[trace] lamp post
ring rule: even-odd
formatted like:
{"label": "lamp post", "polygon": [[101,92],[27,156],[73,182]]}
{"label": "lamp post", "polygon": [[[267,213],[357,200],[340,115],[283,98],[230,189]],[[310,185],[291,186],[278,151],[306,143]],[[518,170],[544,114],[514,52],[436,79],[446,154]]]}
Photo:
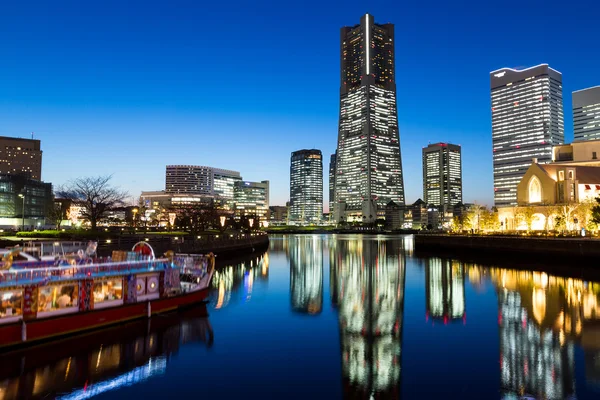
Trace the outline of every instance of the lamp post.
{"label": "lamp post", "polygon": [[133,222],[133,227],[135,227],[136,223],[136,215],[138,211],[138,209],[137,208],[133,208],[132,211],[133,215],[133,219],[132,224]]}
{"label": "lamp post", "polygon": [[226,216],[225,215],[221,215],[219,218],[220,222],[222,228],[224,228],[226,220]]}
{"label": "lamp post", "polygon": [[254,221],[254,219],[253,218],[249,218],[248,220],[250,229],[252,229]]}
{"label": "lamp post", "polygon": [[24,232],[25,218],[25,194],[23,193],[21,193],[18,195],[21,199],[22,197],[22,229]]}

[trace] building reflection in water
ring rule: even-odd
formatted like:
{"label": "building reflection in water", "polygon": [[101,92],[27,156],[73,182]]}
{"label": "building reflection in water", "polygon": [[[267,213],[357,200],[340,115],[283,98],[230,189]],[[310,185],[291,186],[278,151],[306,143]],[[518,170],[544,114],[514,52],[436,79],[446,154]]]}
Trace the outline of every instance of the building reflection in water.
{"label": "building reflection in water", "polygon": [[320,237],[313,235],[299,235],[291,238],[292,243],[289,248],[291,305],[294,311],[311,314],[317,314],[322,311],[323,297],[323,242]]}
{"label": "building reflection in water", "polygon": [[185,344],[197,342],[209,347],[213,344],[213,332],[207,317],[206,307],[202,305],[181,313],[168,314],[164,316],[135,322],[114,328],[105,329],[83,337],[73,337],[57,344],[53,343],[4,355],[0,364],[0,399],[47,398],[81,399],[92,397],[103,393],[146,381],[154,376],[164,374],[170,359]]}
{"label": "building reflection in water", "polygon": [[468,268],[468,276],[480,276],[487,274],[497,289],[499,306],[498,323],[499,327],[501,383],[505,398],[515,398],[515,396],[532,395],[540,399],[564,399],[575,395],[575,371],[574,348],[577,343],[585,351],[587,384],[592,384],[600,374],[600,325],[600,317],[598,307],[600,284],[577,279],[556,277],[542,272],[520,271],[496,268],[481,268],[472,266]]}
{"label": "building reflection in water", "polygon": [[458,261],[454,261],[432,257],[427,259],[425,272],[426,284],[426,319],[440,320],[446,323],[455,320],[461,320],[465,323],[465,303],[464,272],[462,264]]}
{"label": "building reflection in water", "polygon": [[[214,304],[215,309],[219,309],[227,306],[232,300],[232,295],[234,301],[246,302],[251,300],[255,282],[260,281],[268,282],[269,264],[269,253],[267,252],[259,256],[251,258],[239,263],[222,267],[217,267],[212,279],[211,283],[213,291],[210,295],[214,298],[211,304]],[[238,290],[241,286],[244,290]]]}
{"label": "building reflection in water", "polygon": [[344,389],[347,398],[398,398],[400,386],[403,309],[404,303],[405,265],[403,255],[397,241],[381,241],[372,239],[356,240],[345,240],[341,238],[330,251],[332,254],[331,273],[332,303],[338,307],[342,354]]}

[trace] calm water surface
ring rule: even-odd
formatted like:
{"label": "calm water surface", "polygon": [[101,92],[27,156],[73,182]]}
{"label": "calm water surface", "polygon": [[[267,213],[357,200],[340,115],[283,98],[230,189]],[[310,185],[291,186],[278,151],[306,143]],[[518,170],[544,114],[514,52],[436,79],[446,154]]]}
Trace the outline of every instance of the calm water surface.
{"label": "calm water surface", "polygon": [[433,257],[417,259],[412,252],[412,237],[341,235],[272,236],[269,251],[261,257],[218,269],[208,306],[132,324],[19,353],[0,356],[0,398],[170,398],[307,398],[500,399],[516,399],[526,395],[539,399],[600,399],[600,283]]}

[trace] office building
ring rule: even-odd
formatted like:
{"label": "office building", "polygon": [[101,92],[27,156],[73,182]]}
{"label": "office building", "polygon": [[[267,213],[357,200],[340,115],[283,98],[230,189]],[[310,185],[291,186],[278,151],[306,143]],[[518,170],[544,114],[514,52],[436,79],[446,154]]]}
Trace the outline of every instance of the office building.
{"label": "office building", "polygon": [[394,24],[375,24],[373,15],[365,14],[358,25],[342,28],[340,41],[341,55],[340,107],[335,186],[335,222],[352,222],[373,223],[379,215],[384,218],[386,205],[391,201],[404,205],[404,192],[397,116],[394,47]]}
{"label": "office building", "polygon": [[594,87],[572,92],[573,108],[574,142],[600,139],[600,86]]}
{"label": "office building", "polygon": [[329,211],[330,219],[334,215],[335,193],[335,175],[337,159],[337,151],[330,156],[329,173]]}
{"label": "office building", "polygon": [[286,225],[288,221],[288,206],[269,206],[269,220],[271,225]]}
{"label": "office building", "polygon": [[516,187],[534,158],[540,163],[550,162],[552,158],[552,146],[564,143],[564,129],[561,73],[551,68],[546,63],[535,67],[519,70],[504,68],[490,73],[492,114],[493,167],[494,179],[494,202],[497,207],[517,204]]}
{"label": "office building", "polygon": [[242,180],[239,172],[204,166],[178,165],[168,165],[166,168],[166,180],[165,193],[173,195],[203,195],[212,196],[217,200],[222,200],[224,206],[232,207],[235,183]]}
{"label": "office building", "polygon": [[448,210],[455,205],[462,202],[462,176],[461,153],[461,146],[447,143],[435,143],[423,148],[422,152],[423,168],[423,198],[426,204],[441,207],[445,210]]}
{"label": "office building", "polygon": [[323,171],[322,154],[320,150],[310,149],[312,150],[301,150],[291,153],[290,179],[290,220],[301,225],[316,223],[322,219],[323,209]]}
{"label": "office building", "polygon": [[244,181],[236,181],[234,189],[234,194],[235,214],[236,218],[241,218],[242,216],[246,216],[255,218],[258,217],[261,223],[264,223],[267,219],[269,207],[269,181],[254,182]]}
{"label": "office building", "polygon": [[40,140],[6,137],[0,137],[0,174],[13,175],[22,175],[29,179],[37,180],[41,180],[42,154],[40,147]]}
{"label": "office building", "polygon": [[26,175],[0,174],[0,227],[21,229],[23,226],[27,229],[38,228],[45,224],[45,218],[54,206],[53,197],[52,184],[33,179],[29,179]]}

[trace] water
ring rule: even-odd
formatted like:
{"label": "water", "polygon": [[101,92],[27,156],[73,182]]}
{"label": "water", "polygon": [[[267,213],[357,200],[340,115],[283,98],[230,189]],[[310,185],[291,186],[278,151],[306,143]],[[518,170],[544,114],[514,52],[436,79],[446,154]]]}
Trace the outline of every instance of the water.
{"label": "water", "polygon": [[525,394],[540,399],[600,399],[600,283],[559,277],[546,273],[489,266],[436,257],[418,258],[413,254],[412,237],[318,235],[272,236],[270,250],[264,256],[221,268],[215,276],[208,306],[136,323],[0,357],[0,398],[133,398],[307,398],[500,399],[516,399]]}

